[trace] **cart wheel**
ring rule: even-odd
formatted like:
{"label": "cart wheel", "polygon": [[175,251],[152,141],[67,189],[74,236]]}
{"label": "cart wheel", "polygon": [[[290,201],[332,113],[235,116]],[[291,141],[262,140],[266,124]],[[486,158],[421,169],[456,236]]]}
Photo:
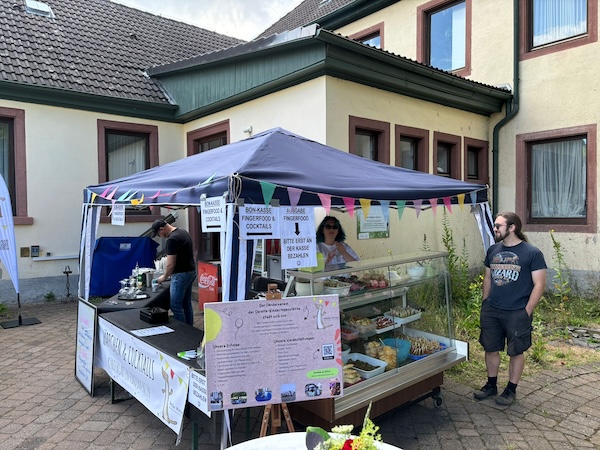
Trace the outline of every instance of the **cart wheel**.
{"label": "cart wheel", "polygon": [[443,398],[439,395],[432,397],[434,407],[437,408],[441,407],[443,403]]}

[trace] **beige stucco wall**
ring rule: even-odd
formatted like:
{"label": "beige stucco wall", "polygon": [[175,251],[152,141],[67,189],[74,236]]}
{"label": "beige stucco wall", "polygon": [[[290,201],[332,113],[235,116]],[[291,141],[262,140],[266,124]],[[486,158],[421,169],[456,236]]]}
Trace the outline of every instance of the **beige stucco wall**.
{"label": "beige stucco wall", "polygon": [[[515,209],[516,186],[516,136],[525,133],[532,133],[591,124],[597,125],[599,121],[598,102],[600,80],[597,76],[599,43],[596,42],[519,62],[520,98],[518,115],[500,131],[499,148],[498,187],[499,211]],[[490,2],[472,0],[471,74],[466,77],[485,84],[496,85],[507,83],[515,87],[513,70],[514,0],[501,0]],[[342,35],[351,35],[379,23],[384,22],[384,50],[413,59],[417,59],[417,7],[429,0],[403,0],[385,9],[337,30]],[[563,246],[567,266],[574,271],[600,272],[600,259],[586,255],[598,255],[600,240],[597,229],[594,233],[555,232],[555,237]],[[543,250],[548,264],[552,265],[553,250],[549,232],[528,232],[529,240]],[[493,127],[501,117],[491,117],[485,139],[489,141],[491,153]],[[600,180],[587,180],[597,186]],[[490,152],[490,174],[492,174],[492,158]],[[596,147],[588,150],[596,152]],[[596,178],[600,177],[598,170]]]}
{"label": "beige stucco wall", "polygon": [[[19,278],[63,276],[64,266],[69,265],[75,276],[78,272],[78,260],[83,192],[84,187],[98,182],[97,120],[101,119],[124,122],[157,125],[159,130],[160,163],[168,162],[185,157],[184,136],[181,131],[183,126],[177,124],[159,123],[128,117],[107,115],[56,107],[1,100],[0,106],[25,110],[27,165],[28,216],[33,218],[33,225],[15,225],[16,248],[40,245],[40,258],[18,257]],[[148,224],[127,224],[125,228],[101,223],[99,233],[104,236],[139,235],[148,228]],[[9,279],[7,271],[3,269],[2,280]]]}

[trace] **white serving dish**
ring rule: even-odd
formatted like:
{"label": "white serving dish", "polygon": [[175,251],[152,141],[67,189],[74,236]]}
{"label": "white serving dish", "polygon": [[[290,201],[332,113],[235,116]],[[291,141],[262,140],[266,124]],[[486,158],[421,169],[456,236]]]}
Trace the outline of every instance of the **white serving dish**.
{"label": "white serving dish", "polygon": [[415,266],[411,266],[407,268],[407,274],[411,276],[411,278],[418,279],[422,277],[425,273],[425,266],[416,265]]}
{"label": "white serving dish", "polygon": [[351,353],[343,357],[343,361],[345,365],[349,360],[359,360],[367,363],[378,368],[370,371],[365,371],[354,367],[362,378],[367,379],[380,374],[384,373],[385,369],[387,366],[387,362],[359,353]]}
{"label": "white serving dish", "polygon": [[421,312],[418,313],[413,315],[401,318],[393,315],[388,312],[383,315],[386,317],[388,317],[393,319],[397,325],[401,325],[409,323],[417,320],[421,318]]}
{"label": "white serving dish", "polygon": [[338,281],[337,280],[338,287],[334,287],[328,286],[324,283],[323,289],[323,293],[326,294],[337,294],[341,297],[346,296],[349,294],[351,285],[350,283],[346,283]]}
{"label": "white serving dish", "polygon": [[323,280],[313,280],[313,284],[314,292],[311,292],[310,280],[303,280],[295,279],[295,290],[297,296],[303,296],[318,295],[323,293],[324,284],[323,286]]}

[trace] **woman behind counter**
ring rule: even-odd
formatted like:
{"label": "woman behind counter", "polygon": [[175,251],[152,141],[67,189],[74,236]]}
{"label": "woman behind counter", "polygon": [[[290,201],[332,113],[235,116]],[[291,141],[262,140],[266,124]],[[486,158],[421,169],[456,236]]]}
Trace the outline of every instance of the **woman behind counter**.
{"label": "woman behind counter", "polygon": [[360,259],[353,249],[349,245],[344,242],[346,237],[345,233],[338,219],[332,216],[326,216],[319,225],[316,232],[317,244],[317,249],[324,255],[325,263],[325,270],[331,270],[336,265],[351,261],[356,261]]}

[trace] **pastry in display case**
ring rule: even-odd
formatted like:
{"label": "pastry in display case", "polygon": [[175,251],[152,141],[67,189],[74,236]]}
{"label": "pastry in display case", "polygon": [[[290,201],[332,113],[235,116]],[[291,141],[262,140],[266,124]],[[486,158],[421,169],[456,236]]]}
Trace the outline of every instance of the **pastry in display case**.
{"label": "pastry in display case", "polygon": [[344,369],[344,394],[339,398],[289,404],[294,418],[301,423],[326,427],[344,423],[360,424],[369,401],[374,400],[372,412],[375,417],[405,403],[432,397],[436,406],[441,406],[440,387],[443,383],[443,371],[468,359],[468,344],[454,339],[450,300],[451,296],[446,252],[418,252],[413,254],[349,262],[333,270],[316,272],[289,271],[289,280],[283,296],[337,294],[339,298],[341,342],[345,350],[343,357]]}

